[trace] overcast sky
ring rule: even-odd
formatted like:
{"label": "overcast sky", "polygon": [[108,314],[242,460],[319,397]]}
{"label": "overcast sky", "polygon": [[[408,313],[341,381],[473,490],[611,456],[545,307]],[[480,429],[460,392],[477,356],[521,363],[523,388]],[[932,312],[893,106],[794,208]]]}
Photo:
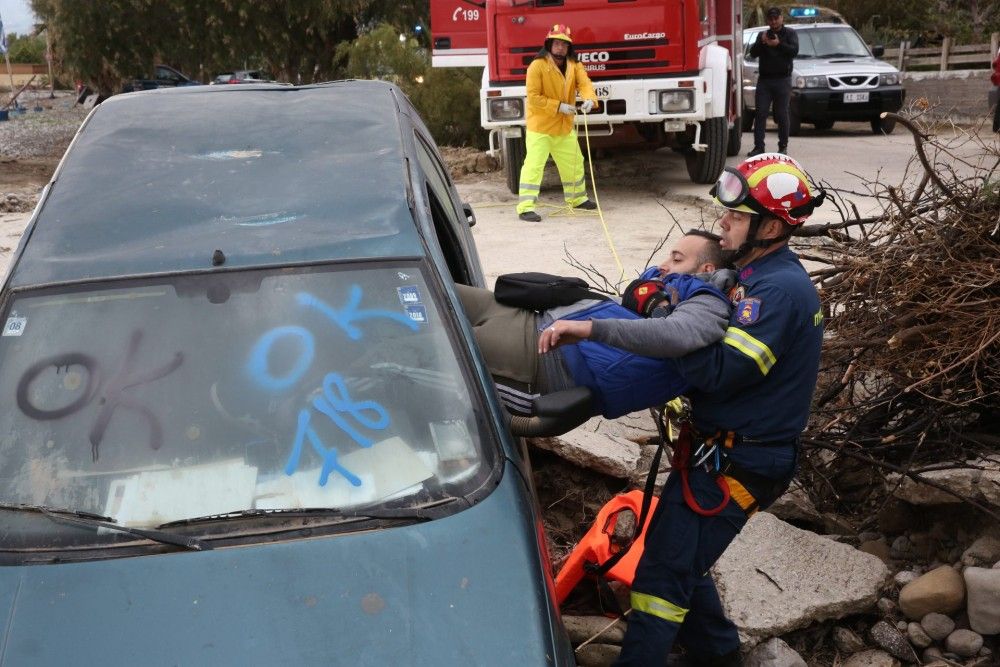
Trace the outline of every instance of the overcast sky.
{"label": "overcast sky", "polygon": [[0,17],[2,17],[5,33],[11,33],[26,34],[32,32],[35,18],[30,8],[29,0],[0,0]]}

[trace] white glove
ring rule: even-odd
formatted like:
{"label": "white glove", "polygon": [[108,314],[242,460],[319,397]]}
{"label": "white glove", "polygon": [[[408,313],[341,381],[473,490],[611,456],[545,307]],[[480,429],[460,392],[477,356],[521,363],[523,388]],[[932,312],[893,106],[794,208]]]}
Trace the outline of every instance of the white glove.
{"label": "white glove", "polygon": [[558,109],[560,113],[568,115],[575,115],[576,111],[575,107],[569,104],[565,103],[560,103]]}
{"label": "white glove", "polygon": [[588,99],[584,100],[580,108],[583,113],[589,113],[594,108],[595,104],[592,100]]}

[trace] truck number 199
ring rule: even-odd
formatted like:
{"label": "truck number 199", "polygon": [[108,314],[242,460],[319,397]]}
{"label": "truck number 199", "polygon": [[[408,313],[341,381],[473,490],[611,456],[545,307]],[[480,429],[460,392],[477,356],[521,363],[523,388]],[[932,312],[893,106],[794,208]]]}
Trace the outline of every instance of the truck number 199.
{"label": "truck number 199", "polygon": [[467,22],[472,21],[478,21],[480,18],[480,9],[466,9],[458,6],[453,13],[453,22],[459,21],[460,19]]}

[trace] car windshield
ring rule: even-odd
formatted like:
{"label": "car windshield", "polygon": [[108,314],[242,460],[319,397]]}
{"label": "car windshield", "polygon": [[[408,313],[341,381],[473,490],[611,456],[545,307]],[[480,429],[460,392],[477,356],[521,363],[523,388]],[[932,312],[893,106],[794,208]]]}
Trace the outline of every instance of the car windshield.
{"label": "car windshield", "polygon": [[[479,487],[490,472],[493,454],[485,449],[476,418],[478,400],[470,390],[449,327],[419,264],[410,263],[231,272],[29,292],[15,297],[5,312],[0,347],[0,385],[6,396],[0,418],[0,504],[42,506],[104,515],[125,526],[150,527],[184,519],[237,512],[306,508],[413,507],[465,494]],[[40,517],[47,531],[66,530]]]}
{"label": "car windshield", "polygon": [[871,55],[866,44],[854,30],[848,27],[833,27],[804,30],[798,30],[797,35],[799,39],[799,57],[814,58],[860,57],[867,57]]}

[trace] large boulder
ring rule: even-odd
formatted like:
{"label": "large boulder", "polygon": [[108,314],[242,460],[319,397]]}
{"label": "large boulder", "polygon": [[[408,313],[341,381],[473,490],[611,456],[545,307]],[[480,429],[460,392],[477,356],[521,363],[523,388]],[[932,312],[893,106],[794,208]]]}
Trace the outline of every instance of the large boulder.
{"label": "large boulder", "polygon": [[[1000,463],[983,459],[966,461],[969,467],[923,472],[921,476],[965,497],[996,506],[1000,506]],[[895,489],[894,495],[911,504],[921,506],[943,505],[961,503],[960,499],[942,490],[896,474],[887,475],[886,482],[890,490]]]}
{"label": "large boulder", "polygon": [[965,586],[961,575],[952,567],[944,565],[921,576],[903,587],[900,591],[898,603],[902,613],[912,620],[919,620],[933,612],[947,615],[959,611],[963,607],[965,600]]}
{"label": "large boulder", "polygon": [[749,644],[824,620],[864,612],[875,605],[879,589],[889,576],[889,570],[881,560],[851,547],[796,528],[767,513],[760,512],[753,517],[716,564],[713,571],[726,613],[740,629],[744,641]]}
{"label": "large boulder", "polygon": [[641,452],[639,445],[625,438],[602,431],[594,431],[582,426],[561,436],[550,438],[538,438],[531,440],[535,446],[550,451],[565,460],[585,468],[621,479],[626,479],[635,471]]}
{"label": "large boulder", "polygon": [[963,574],[968,595],[967,610],[971,629],[978,633],[988,635],[1000,634],[1000,569],[990,569],[974,567],[969,567],[964,570]]}

